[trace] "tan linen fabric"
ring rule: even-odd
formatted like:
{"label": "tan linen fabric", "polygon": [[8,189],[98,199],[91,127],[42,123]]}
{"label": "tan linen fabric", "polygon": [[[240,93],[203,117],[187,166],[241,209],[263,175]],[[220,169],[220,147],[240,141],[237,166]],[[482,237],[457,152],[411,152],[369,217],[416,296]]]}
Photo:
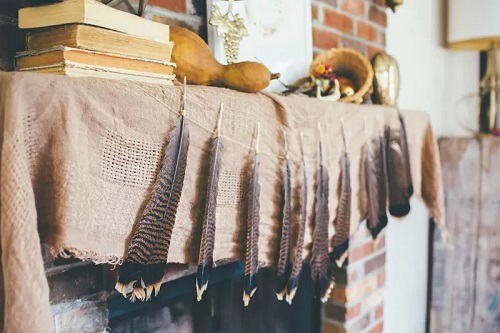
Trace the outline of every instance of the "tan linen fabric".
{"label": "tan linen fabric", "polygon": [[[2,73],[0,77],[0,92],[3,129],[1,184],[1,235],[5,293],[5,332],[51,332],[53,325],[39,242],[49,243],[55,255],[64,250],[77,258],[118,263],[125,254],[132,231],[150,194],[168,134],[177,120],[181,101],[181,88],[88,78],[75,78],[27,73]],[[399,130],[398,112],[394,109],[378,106],[364,106],[325,102],[302,96],[281,97],[267,94],[247,94],[221,88],[189,86],[187,98],[187,125],[190,131],[190,145],[184,186],[170,248],[169,262],[189,263],[197,260],[201,230],[200,220],[204,204],[211,134],[215,129],[219,103],[224,101],[225,109],[222,125],[224,148],[219,190],[214,260],[243,258],[246,234],[245,197],[249,166],[252,162],[256,123],[261,122],[261,178],[259,258],[263,265],[272,265],[277,260],[281,203],[281,158],[284,154],[282,128],[287,131],[293,173],[294,211],[300,210],[297,198],[301,182],[299,132],[304,132],[309,190],[309,226],[305,248],[310,249],[318,143],[317,122],[322,124],[324,157],[330,176],[330,220],[334,221],[338,200],[337,191],[340,173],[340,160],[343,148],[339,119],[344,118],[348,149],[351,159],[352,188],[353,192],[351,230],[353,234],[367,213],[362,167],[363,146],[366,141],[362,119],[367,118],[368,141],[374,139],[385,124]],[[437,146],[426,113],[405,112],[409,136],[415,196],[422,196],[436,222],[444,229],[442,186]],[[333,221],[330,225],[330,235],[334,234]]]}

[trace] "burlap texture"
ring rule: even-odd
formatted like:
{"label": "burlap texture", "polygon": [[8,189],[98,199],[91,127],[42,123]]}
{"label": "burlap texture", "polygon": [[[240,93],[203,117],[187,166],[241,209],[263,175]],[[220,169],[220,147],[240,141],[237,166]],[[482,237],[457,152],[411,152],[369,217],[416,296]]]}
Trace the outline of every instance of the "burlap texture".
{"label": "burlap texture", "polygon": [[[89,259],[99,262],[119,262],[125,253],[131,232],[147,200],[158,169],[167,136],[176,121],[181,102],[181,88],[88,78],[74,78],[26,73],[2,73],[0,77],[0,103],[3,125],[1,185],[1,233],[5,294],[5,332],[51,332],[53,325],[39,242],[47,242],[56,254],[65,249],[79,259]],[[275,155],[284,155],[282,130],[286,128],[293,174],[294,212],[299,210],[297,196],[301,184],[299,130],[304,132],[309,190],[309,230],[312,221],[318,145],[317,122],[322,123],[324,157],[330,176],[330,221],[335,219],[338,197],[337,191],[340,173],[340,160],[343,148],[339,119],[344,118],[348,149],[351,159],[352,189],[353,193],[351,227],[352,234],[366,215],[366,196],[362,168],[363,145],[366,141],[362,119],[367,118],[369,140],[376,138],[384,125],[399,129],[398,113],[394,109],[378,106],[364,106],[325,102],[301,96],[281,97],[265,94],[246,94],[220,88],[189,86],[188,91],[187,115],[191,138],[184,186],[169,254],[169,262],[187,263],[197,261],[208,168],[211,133],[215,128],[219,103],[224,101],[225,109],[222,127],[224,146],[217,212],[217,225],[214,260],[243,258],[246,232],[245,197],[249,166],[252,161],[256,123],[261,122],[261,184],[259,259],[265,266],[277,262],[279,242],[279,220],[282,202],[281,159]],[[427,114],[417,112],[404,112],[409,137],[415,196],[422,197],[439,225],[444,228],[444,211],[438,151]],[[304,257],[309,255],[311,232],[307,231]],[[330,225],[330,235],[334,234],[333,221]]]}

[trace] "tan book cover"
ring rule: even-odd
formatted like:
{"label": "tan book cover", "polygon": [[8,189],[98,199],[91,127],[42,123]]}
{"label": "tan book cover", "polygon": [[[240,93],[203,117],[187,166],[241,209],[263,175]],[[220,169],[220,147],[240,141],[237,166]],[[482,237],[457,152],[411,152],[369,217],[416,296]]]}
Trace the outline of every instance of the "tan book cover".
{"label": "tan book cover", "polygon": [[139,72],[145,72],[154,74],[173,75],[174,64],[157,60],[133,57],[129,57],[115,54],[92,51],[61,46],[42,50],[21,52],[18,53],[15,60],[17,69],[36,67],[48,66],[61,63],[68,62],[84,65],[103,67],[125,70],[131,70]]}
{"label": "tan book cover", "polygon": [[135,57],[154,59],[169,62],[171,59],[172,50],[174,45],[173,42],[162,43],[106,29],[82,24],[70,24],[66,25],[41,29],[36,29],[28,32],[26,38],[26,46],[28,51],[45,49],[57,46],[63,46],[125,55]]}
{"label": "tan book cover", "polygon": [[111,79],[119,79],[142,82],[169,85],[173,85],[173,80],[175,79],[175,75],[161,75],[127,70],[123,70],[103,67],[77,64],[69,62],[66,62],[47,66],[34,67],[21,69],[18,71],[25,72],[46,73],[51,74],[64,75],[72,77],[93,77]]}
{"label": "tan book cover", "polygon": [[23,8],[19,10],[18,21],[20,29],[29,29],[59,25],[73,23],[81,23],[105,28],[151,40],[165,43],[169,42],[169,26],[160,23],[147,20],[138,16],[115,9],[93,0],[66,0],[62,2],[40,6]]}

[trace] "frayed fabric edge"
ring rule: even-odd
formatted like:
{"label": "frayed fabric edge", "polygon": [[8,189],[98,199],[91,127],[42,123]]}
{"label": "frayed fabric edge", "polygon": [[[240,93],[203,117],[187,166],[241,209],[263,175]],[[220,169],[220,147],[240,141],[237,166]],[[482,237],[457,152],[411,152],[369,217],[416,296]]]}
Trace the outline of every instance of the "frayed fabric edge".
{"label": "frayed fabric edge", "polygon": [[49,245],[48,244],[49,248],[51,257],[55,259],[56,258],[70,259],[71,258],[78,259],[84,261],[91,261],[97,264],[109,264],[114,266],[123,264],[123,257],[111,255],[107,256],[104,256],[94,251],[85,251],[79,250],[75,248],[69,247],[57,247]]}

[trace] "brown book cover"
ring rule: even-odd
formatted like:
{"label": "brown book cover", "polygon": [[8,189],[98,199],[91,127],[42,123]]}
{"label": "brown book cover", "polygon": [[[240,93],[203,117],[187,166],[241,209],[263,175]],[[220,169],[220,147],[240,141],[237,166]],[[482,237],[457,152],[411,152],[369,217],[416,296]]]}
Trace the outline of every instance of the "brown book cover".
{"label": "brown book cover", "polygon": [[157,60],[133,57],[128,57],[115,54],[91,51],[61,46],[42,50],[21,52],[16,55],[16,68],[19,69],[35,67],[42,67],[69,62],[74,64],[87,65],[108,68],[165,75],[173,75],[174,64]]}
{"label": "brown book cover", "polygon": [[63,46],[124,55],[143,58],[154,59],[169,62],[171,59],[172,49],[174,45],[172,42],[162,43],[145,39],[106,29],[82,24],[70,24],[49,28],[32,30],[27,33],[26,42],[27,51],[41,50],[57,46]]}

